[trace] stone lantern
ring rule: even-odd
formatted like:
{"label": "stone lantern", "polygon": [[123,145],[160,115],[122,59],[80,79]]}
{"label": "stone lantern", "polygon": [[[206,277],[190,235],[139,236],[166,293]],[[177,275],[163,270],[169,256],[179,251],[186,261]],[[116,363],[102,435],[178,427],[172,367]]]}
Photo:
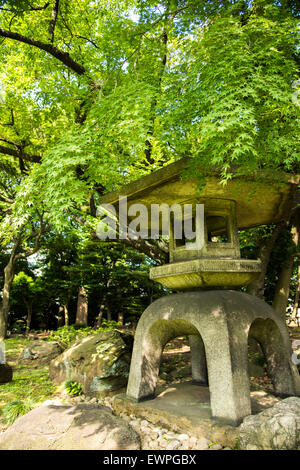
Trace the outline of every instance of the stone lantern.
{"label": "stone lantern", "polygon": [[[128,214],[128,223],[133,220],[131,208],[138,203],[147,208],[149,215],[153,206],[157,207],[163,203],[170,207],[190,205],[191,224],[197,233],[197,204],[204,208],[202,220],[201,243],[188,250],[186,245],[194,240],[177,236],[174,230],[175,224],[171,224],[169,242],[169,263],[151,268],[150,278],[177,292],[156,300],[144,312],[139,321],[136,332],[126,397],[139,401],[154,398],[162,352],[166,343],[177,336],[188,335],[190,340],[193,383],[209,386],[211,411],[212,417],[237,426],[245,416],[251,414],[250,390],[248,370],[248,339],[253,338],[259,343],[265,355],[268,366],[268,372],[277,394],[285,396],[300,395],[300,381],[297,369],[291,360],[292,352],[288,332],[284,322],[276,312],[263,300],[237,290],[256,280],[260,276],[261,264],[259,260],[241,259],[238,234],[238,230],[282,221],[290,211],[299,178],[273,183],[266,173],[235,178],[224,186],[220,185],[217,173],[205,176],[205,186],[198,192],[196,179],[182,180],[181,173],[187,167],[188,159],[184,159],[145,176],[102,198],[99,203],[117,206],[121,196],[127,198]],[[149,226],[154,220],[144,217],[144,223]],[[175,211],[172,221],[176,221]]]}
{"label": "stone lantern", "polygon": [[174,224],[170,224],[170,239],[169,243],[170,253],[170,264],[152,268],[150,272],[150,279],[161,283],[171,289],[183,291],[187,290],[215,288],[226,289],[237,288],[248,284],[258,278],[261,270],[261,262],[256,260],[241,259],[236,218],[236,204],[234,200],[207,198],[198,198],[196,204],[202,204],[204,209],[203,223],[204,221],[203,246],[199,249],[187,249],[186,243],[190,243],[183,238],[176,239],[174,233]]}

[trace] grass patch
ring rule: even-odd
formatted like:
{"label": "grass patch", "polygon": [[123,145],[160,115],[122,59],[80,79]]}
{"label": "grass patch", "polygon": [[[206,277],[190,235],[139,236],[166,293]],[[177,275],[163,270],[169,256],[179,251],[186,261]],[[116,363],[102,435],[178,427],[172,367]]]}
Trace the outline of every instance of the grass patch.
{"label": "grass patch", "polygon": [[8,403],[5,407],[3,413],[3,419],[6,424],[9,425],[13,424],[13,423],[18,417],[22,416],[27,413],[33,409],[33,406],[29,403],[24,402],[20,401],[15,401]]}
{"label": "grass patch", "polygon": [[27,338],[23,337],[15,337],[11,338],[5,339],[6,357],[7,362],[11,363],[15,363],[17,360],[20,353],[30,342]]}
{"label": "grass patch", "polygon": [[49,371],[47,366],[17,364],[16,362],[20,353],[30,341],[26,338],[18,337],[16,338],[9,338],[5,340],[6,352],[6,357],[7,363],[13,367],[13,380],[5,384],[1,384],[0,389],[0,424],[3,429],[15,419],[15,415],[21,415],[38,405],[42,402],[53,397],[57,389],[56,385],[49,377]]}

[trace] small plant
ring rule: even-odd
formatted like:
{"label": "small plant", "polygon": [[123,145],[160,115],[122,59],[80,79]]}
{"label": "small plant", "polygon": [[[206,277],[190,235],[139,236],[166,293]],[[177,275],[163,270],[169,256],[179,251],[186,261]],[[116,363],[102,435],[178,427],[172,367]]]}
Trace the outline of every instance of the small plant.
{"label": "small plant", "polygon": [[94,329],[91,327],[82,326],[81,324],[76,324],[68,326],[64,326],[59,328],[51,334],[47,340],[50,341],[59,341],[63,343],[65,347],[69,347],[76,339],[85,337],[91,335],[100,333],[104,331],[116,329],[120,324],[115,321],[107,321],[104,319],[100,328]]}
{"label": "small plant", "polygon": [[78,396],[82,395],[83,392],[82,387],[83,389],[82,384],[81,384],[75,381],[67,381],[64,386],[65,389],[70,396]]}
{"label": "small plant", "polygon": [[5,407],[3,411],[3,420],[4,420],[6,424],[11,425],[18,417],[22,416],[27,413],[33,409],[33,406],[30,404],[19,400],[17,401],[13,401],[8,403]]}
{"label": "small plant", "polygon": [[209,444],[208,445],[209,448],[214,447],[212,446],[220,444],[216,441],[214,442],[212,442]]}

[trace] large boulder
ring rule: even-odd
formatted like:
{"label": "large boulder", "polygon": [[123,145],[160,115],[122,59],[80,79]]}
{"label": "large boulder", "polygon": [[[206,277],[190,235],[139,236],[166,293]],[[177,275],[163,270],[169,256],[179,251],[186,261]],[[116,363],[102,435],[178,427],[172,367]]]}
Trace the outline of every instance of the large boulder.
{"label": "large boulder", "polygon": [[119,417],[113,415],[109,408],[94,404],[80,404],[72,406],[46,404],[31,411],[18,419],[4,432],[0,434],[0,450],[140,450],[140,438],[131,427]]}
{"label": "large boulder", "polygon": [[300,398],[294,397],[290,397],[277,403],[272,407],[265,410],[259,414],[246,417],[240,427],[240,449],[245,450],[300,450]]}
{"label": "large boulder", "polygon": [[119,389],[126,385],[128,379],[131,356],[133,337],[127,333],[121,333],[115,330],[111,330],[77,340],[73,345],[50,363],[49,370],[49,374],[51,379],[58,383],[71,380],[81,383],[85,394],[97,395]]}
{"label": "large boulder", "polygon": [[35,362],[39,364],[47,364],[53,359],[61,354],[63,350],[63,348],[58,342],[54,341],[37,340],[28,344],[19,355],[18,360],[19,363],[28,364]]}
{"label": "large boulder", "polygon": [[0,383],[6,383],[11,381],[13,376],[13,372],[12,367],[7,364],[1,364],[0,362]]}

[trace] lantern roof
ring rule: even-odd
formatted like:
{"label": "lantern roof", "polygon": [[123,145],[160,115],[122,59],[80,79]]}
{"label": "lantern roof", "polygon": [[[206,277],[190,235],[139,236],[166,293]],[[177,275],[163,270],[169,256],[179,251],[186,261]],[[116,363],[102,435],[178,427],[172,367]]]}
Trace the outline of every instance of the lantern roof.
{"label": "lantern roof", "polygon": [[236,212],[237,228],[242,229],[261,225],[277,223],[284,219],[292,207],[296,191],[300,181],[300,175],[291,175],[281,172],[260,171],[249,175],[235,176],[225,184],[220,184],[221,180],[217,172],[212,170],[204,176],[205,185],[199,189],[199,182],[198,178],[182,179],[182,172],[187,169],[191,158],[184,158],[176,162],[165,166],[153,172],[123,186],[118,190],[108,193],[101,197],[100,204],[111,204],[118,208],[119,199],[123,196],[127,198],[128,209],[133,204],[142,204],[151,210],[151,205],[164,203],[170,206],[176,203],[181,204],[203,202],[207,199],[233,200],[236,204]]}

